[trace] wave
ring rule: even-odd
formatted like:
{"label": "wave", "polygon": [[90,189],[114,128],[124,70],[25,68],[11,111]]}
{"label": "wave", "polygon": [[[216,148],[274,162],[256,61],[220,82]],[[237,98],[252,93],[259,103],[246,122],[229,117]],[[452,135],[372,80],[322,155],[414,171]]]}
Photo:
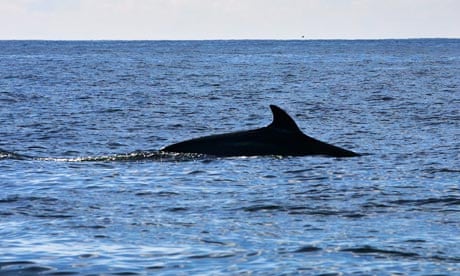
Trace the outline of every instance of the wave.
{"label": "wave", "polygon": [[0,160],[28,160],[43,161],[66,162],[112,162],[121,161],[119,162],[144,161],[174,162],[183,161],[209,160],[211,156],[202,154],[188,153],[175,153],[159,151],[137,151],[129,153],[97,156],[91,156],[68,158],[44,157],[35,157],[21,154],[0,149]]}
{"label": "wave", "polygon": [[28,156],[19,154],[13,152],[7,151],[0,149],[0,160],[5,159],[22,160],[32,159],[33,157]]}
{"label": "wave", "polygon": [[[460,258],[456,256],[452,256],[434,255],[428,256],[409,251],[405,251],[389,249],[384,249],[375,247],[368,245],[361,246],[341,249],[340,251],[345,252],[349,252],[360,255],[369,255],[379,257],[379,258],[398,257],[429,260],[434,261],[440,261],[456,263],[460,262]],[[436,253],[441,253],[440,251]]]}

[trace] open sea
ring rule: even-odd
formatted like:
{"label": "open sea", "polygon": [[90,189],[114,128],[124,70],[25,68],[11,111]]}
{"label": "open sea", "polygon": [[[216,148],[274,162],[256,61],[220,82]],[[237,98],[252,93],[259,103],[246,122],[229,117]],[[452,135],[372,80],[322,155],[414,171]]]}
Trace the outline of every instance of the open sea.
{"label": "open sea", "polygon": [[[406,40],[189,41],[0,41],[0,275],[288,275],[460,275],[460,39],[416,39]],[[194,137],[264,127],[272,121],[269,104],[276,104],[288,112],[307,135],[364,155],[356,158],[300,157],[282,157],[278,156],[217,158],[206,156],[167,154],[158,151],[164,146]]]}

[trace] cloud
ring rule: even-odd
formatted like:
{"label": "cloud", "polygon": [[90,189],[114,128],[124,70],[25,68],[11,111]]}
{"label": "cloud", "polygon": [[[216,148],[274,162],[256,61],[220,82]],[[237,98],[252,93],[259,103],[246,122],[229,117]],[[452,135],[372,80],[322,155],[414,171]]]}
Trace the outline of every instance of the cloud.
{"label": "cloud", "polygon": [[383,1],[363,0],[221,0],[43,0],[0,0],[0,39],[209,39],[242,38],[300,38],[303,34],[308,38],[359,38],[442,37],[460,37],[460,20],[456,13],[460,8],[460,1],[452,0],[389,0]]}

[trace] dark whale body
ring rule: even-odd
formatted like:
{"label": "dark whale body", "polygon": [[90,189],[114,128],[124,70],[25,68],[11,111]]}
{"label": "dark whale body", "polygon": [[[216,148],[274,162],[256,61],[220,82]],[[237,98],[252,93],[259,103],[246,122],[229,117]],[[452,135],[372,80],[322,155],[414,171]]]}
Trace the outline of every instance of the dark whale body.
{"label": "dark whale body", "polygon": [[273,122],[268,126],[253,130],[235,132],[224,134],[207,136],[188,140],[167,146],[161,150],[166,152],[189,153],[194,153],[212,155],[221,157],[238,156],[259,156],[268,155],[291,156],[321,155],[335,157],[349,157],[360,156],[357,153],[317,140],[306,135],[301,131],[295,122],[285,111],[274,105],[269,105],[273,114]]}

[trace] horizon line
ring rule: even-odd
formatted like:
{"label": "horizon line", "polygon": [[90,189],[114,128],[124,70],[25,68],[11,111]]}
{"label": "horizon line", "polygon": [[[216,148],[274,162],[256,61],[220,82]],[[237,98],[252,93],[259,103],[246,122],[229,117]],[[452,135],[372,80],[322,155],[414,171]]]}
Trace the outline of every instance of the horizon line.
{"label": "horizon line", "polygon": [[390,37],[382,38],[308,38],[303,37],[299,38],[224,38],[182,39],[134,39],[112,38],[104,39],[106,38],[89,39],[91,38],[73,39],[33,38],[15,38],[9,39],[0,38],[0,41],[66,41],[70,41],[68,42],[77,41],[143,41],[208,41],[335,41],[367,41],[390,40],[456,40],[460,39],[460,37],[414,37],[394,38]]}

